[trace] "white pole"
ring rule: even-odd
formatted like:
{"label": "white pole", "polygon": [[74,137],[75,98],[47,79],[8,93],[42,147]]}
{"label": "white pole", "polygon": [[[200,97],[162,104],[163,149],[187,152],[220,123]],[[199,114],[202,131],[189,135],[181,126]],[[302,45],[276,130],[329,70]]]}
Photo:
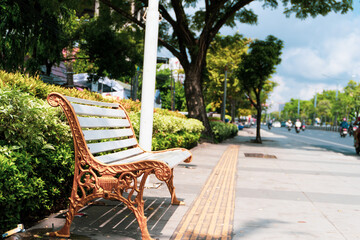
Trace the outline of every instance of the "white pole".
{"label": "white pole", "polygon": [[157,57],[158,37],[159,19],[158,4],[158,0],[149,0],[146,18],[145,41],[144,55],[143,76],[142,91],[140,124],[139,143],[142,148],[147,151],[151,151],[152,138],[153,122],[154,101],[155,95],[155,89],[156,67]]}

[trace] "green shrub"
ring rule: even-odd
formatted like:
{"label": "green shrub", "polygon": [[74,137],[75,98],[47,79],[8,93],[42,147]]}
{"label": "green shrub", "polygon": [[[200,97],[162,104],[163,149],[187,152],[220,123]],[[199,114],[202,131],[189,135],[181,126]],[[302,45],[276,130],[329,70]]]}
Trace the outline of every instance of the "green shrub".
{"label": "green shrub", "polygon": [[214,134],[215,141],[217,142],[221,142],[225,140],[226,139],[236,136],[238,132],[238,129],[236,125],[235,124],[227,123],[216,121],[212,121],[211,120],[210,125]]}
{"label": "green shrub", "polygon": [[[204,129],[203,124],[198,120],[194,119],[180,118],[170,115],[163,115],[156,113],[154,115],[153,129],[152,150],[161,150],[169,148],[178,147],[182,147],[190,149],[196,145],[200,138],[201,133]],[[138,137],[140,125],[140,113],[130,113],[130,118],[135,132]]]}
{"label": "green shrub", "polygon": [[0,215],[0,230],[2,231],[15,227],[17,223],[26,223],[37,218],[47,213],[56,207],[64,207],[61,203],[66,202],[64,196],[68,196],[72,185],[73,161],[72,139],[69,131],[69,127],[58,118],[58,109],[50,107],[47,103],[28,94],[22,93],[18,90],[14,90],[0,89],[0,206],[3,214]]}
{"label": "green shrub", "polygon": [[154,135],[153,134],[152,145],[152,149],[153,151],[166,149],[172,148],[181,147],[189,149],[196,146],[200,138],[201,133],[192,133],[181,131],[180,132],[174,133],[170,133],[160,132]]}
{"label": "green shrub", "polygon": [[157,108],[156,107],[155,112],[160,114],[163,115],[168,115],[177,117],[181,118],[185,118],[187,117],[183,114],[177,111],[171,111],[167,109],[163,109]]}
{"label": "green shrub", "polygon": [[49,149],[53,149],[55,144],[71,141],[71,137],[68,126],[60,121],[58,117],[52,117],[59,115],[59,109],[52,108],[44,101],[17,90],[0,89],[0,137],[5,145],[13,145],[35,153],[41,153]]}
{"label": "green shrub", "polygon": [[38,77],[31,77],[17,73],[8,73],[4,71],[0,71],[0,88],[9,88],[19,90],[41,99],[45,100],[50,92],[57,92],[68,96],[98,101],[117,102],[121,104],[128,112],[133,111],[140,111],[141,103],[126,99],[121,99],[117,97],[105,96],[104,98],[101,94],[85,90],[81,91],[74,88],[65,88],[57,85],[53,85],[45,83]]}

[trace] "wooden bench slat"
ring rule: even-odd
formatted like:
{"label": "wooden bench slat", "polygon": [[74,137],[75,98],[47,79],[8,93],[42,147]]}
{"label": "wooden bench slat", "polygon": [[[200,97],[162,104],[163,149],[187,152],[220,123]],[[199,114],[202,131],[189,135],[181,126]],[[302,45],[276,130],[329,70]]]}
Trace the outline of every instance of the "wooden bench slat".
{"label": "wooden bench slat", "polygon": [[71,102],[81,103],[85,104],[98,106],[113,107],[119,107],[119,104],[115,103],[111,103],[101,102],[97,101],[89,100],[78,98],[73,97],[65,96],[68,101]]}
{"label": "wooden bench slat", "polygon": [[101,130],[84,130],[83,133],[86,141],[95,140],[108,139],[112,138],[125,137],[132,136],[134,135],[133,131],[129,128],[125,128],[127,129],[121,129]]}
{"label": "wooden bench slat", "polygon": [[137,145],[137,142],[135,138],[129,138],[131,139],[119,140],[115,141],[111,141],[96,143],[87,144],[91,153],[94,154],[98,153],[103,152],[111,151],[119,149],[131,147]]}
{"label": "wooden bench slat", "polygon": [[172,168],[176,166],[180,163],[187,159],[192,155],[189,151],[176,150],[172,150],[174,151],[169,151],[157,153],[146,153],[130,158],[128,158],[114,162],[111,163],[113,164],[124,163],[128,163],[137,161],[148,160],[157,160],[162,161],[168,164],[170,168]]}
{"label": "wooden bench slat", "polygon": [[104,163],[111,163],[115,161],[118,161],[125,158],[130,157],[135,155],[140,154],[144,152],[141,148],[137,147],[135,148],[133,148],[119,152],[105,155],[96,157],[98,160]]}
{"label": "wooden bench slat", "polygon": [[115,109],[103,108],[92,106],[83,105],[79,104],[72,104],[72,106],[76,114],[81,115],[95,116],[104,117],[115,117],[126,118],[126,115],[124,111],[123,110]]}
{"label": "wooden bench slat", "polygon": [[79,122],[81,127],[84,128],[107,128],[126,127],[130,127],[130,124],[128,120],[126,119],[114,119],[98,118],[82,117],[78,117]]}

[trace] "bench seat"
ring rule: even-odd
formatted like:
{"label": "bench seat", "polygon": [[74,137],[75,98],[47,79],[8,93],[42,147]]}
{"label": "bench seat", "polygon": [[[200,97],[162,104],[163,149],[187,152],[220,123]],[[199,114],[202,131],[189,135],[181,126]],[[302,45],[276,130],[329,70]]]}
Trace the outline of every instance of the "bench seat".
{"label": "bench seat", "polygon": [[[107,164],[115,164],[130,163],[138,161],[147,160],[156,160],[165,162],[170,168],[173,168],[182,162],[190,157],[191,157],[191,153],[189,151],[185,151],[180,149],[176,149],[174,150],[169,151],[151,152],[145,152],[138,154],[138,155],[123,159],[110,162],[107,162]],[[111,156],[107,155],[103,157],[100,156],[96,158],[103,162],[104,162]]]}

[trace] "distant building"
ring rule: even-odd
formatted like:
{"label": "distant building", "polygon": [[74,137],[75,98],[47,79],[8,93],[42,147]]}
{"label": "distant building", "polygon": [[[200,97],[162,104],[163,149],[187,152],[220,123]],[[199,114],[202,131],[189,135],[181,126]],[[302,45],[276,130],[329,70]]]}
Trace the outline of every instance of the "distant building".
{"label": "distant building", "polygon": [[185,78],[185,76],[183,68],[178,59],[174,57],[170,58],[164,58],[158,57],[157,63],[164,63],[160,68],[159,70],[168,69],[170,69],[172,72],[172,78],[176,81],[178,81],[182,83],[183,85]]}
{"label": "distant building", "polygon": [[86,73],[83,73],[79,74],[74,74],[74,84],[76,87],[89,89],[88,90],[100,93],[105,96],[108,95],[121,97],[119,98],[124,99],[129,99],[131,96],[131,85],[121,82],[116,80],[110,79],[107,77],[101,78],[97,81],[96,82],[92,82],[88,80],[89,75]]}

